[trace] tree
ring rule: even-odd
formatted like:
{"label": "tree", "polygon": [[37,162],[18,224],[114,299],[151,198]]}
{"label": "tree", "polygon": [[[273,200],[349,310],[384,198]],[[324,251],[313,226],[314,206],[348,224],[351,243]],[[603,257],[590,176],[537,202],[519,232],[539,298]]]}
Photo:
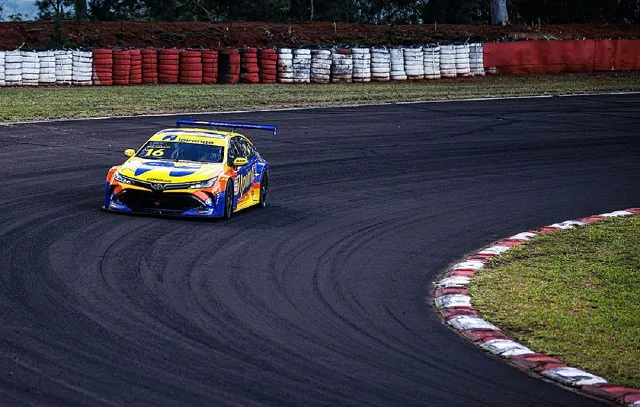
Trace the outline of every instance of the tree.
{"label": "tree", "polygon": [[70,19],[72,15],[70,10],[73,5],[73,0],[36,0],[35,4],[38,8],[38,18],[41,20],[53,20]]}
{"label": "tree", "polygon": [[491,0],[491,23],[494,25],[505,25],[509,22],[507,10],[506,0]]}

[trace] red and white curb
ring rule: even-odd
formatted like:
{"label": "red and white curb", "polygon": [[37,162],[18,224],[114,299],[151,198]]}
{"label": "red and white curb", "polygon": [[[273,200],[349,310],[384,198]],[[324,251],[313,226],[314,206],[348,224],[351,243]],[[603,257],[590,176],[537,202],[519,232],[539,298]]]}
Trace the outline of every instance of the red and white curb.
{"label": "red and white curb", "polygon": [[593,223],[609,217],[628,216],[640,213],[640,208],[629,208],[629,209],[591,216],[574,221],[567,221],[543,227],[538,230],[520,233],[498,242],[491,246],[477,252],[451,267],[440,281],[436,282],[435,303],[444,322],[487,352],[509,359],[510,363],[520,368],[540,374],[545,377],[565,385],[577,388],[585,393],[624,405],[640,407],[640,389],[633,388],[609,383],[603,378],[577,368],[568,366],[563,362],[553,357],[538,353],[508,337],[500,328],[481,318],[479,312],[473,308],[472,299],[467,289],[473,276],[482,269],[489,260],[506,252],[515,246],[525,244],[537,235],[552,233],[556,231]]}

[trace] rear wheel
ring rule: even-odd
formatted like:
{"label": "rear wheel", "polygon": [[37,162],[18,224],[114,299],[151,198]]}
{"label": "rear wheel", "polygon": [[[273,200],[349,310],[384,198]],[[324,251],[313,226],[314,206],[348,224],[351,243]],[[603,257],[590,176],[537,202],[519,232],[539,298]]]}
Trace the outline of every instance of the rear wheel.
{"label": "rear wheel", "polygon": [[268,174],[264,173],[261,180],[260,187],[260,192],[259,207],[262,208],[266,207],[267,202],[268,184]]}
{"label": "rear wheel", "polygon": [[234,180],[230,179],[227,181],[227,185],[225,193],[224,219],[229,219],[233,216],[234,202],[234,192],[233,181]]}

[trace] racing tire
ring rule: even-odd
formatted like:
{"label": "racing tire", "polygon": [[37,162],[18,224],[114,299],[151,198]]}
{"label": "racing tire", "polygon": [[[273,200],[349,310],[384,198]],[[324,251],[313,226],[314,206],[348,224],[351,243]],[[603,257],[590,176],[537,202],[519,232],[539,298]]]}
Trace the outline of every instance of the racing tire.
{"label": "racing tire", "polygon": [[233,214],[234,198],[234,193],[233,180],[229,179],[226,189],[225,194],[225,202],[223,218],[227,220],[231,218]]}
{"label": "racing tire", "polygon": [[260,195],[259,199],[258,208],[265,208],[267,204],[268,190],[268,173],[264,173],[261,180],[260,187]]}

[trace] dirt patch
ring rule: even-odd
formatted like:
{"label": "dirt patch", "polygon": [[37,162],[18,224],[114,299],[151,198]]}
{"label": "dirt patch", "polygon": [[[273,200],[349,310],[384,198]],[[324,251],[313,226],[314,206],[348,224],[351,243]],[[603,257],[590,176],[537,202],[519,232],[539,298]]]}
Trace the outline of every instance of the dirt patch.
{"label": "dirt patch", "polygon": [[[79,22],[69,21],[63,25],[63,36],[69,40],[69,47],[217,47],[252,45],[269,46],[337,45],[343,44],[358,45],[408,45],[442,41],[490,41],[532,39],[603,39],[640,38],[640,25],[579,24],[539,26],[515,25],[504,27],[495,27],[484,25],[410,25],[394,26],[317,22],[290,25],[254,22],[215,23],[93,22]],[[20,46],[30,49],[43,49],[53,33],[53,22],[7,22],[0,24],[0,49],[10,50]]]}

